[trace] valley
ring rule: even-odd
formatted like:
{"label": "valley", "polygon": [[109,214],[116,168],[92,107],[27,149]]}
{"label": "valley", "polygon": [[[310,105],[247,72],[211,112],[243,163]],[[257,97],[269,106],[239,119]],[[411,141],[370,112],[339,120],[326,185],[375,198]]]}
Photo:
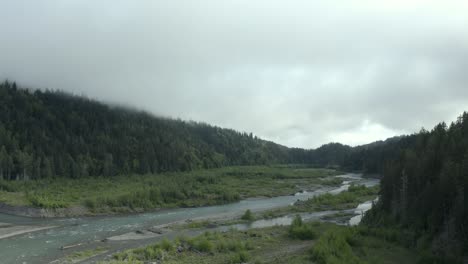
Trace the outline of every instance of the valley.
{"label": "valley", "polygon": [[[125,249],[148,245],[164,238],[173,239],[178,236],[185,235],[195,236],[206,231],[225,231],[231,229],[244,230],[272,227],[279,224],[288,225],[295,213],[285,213],[280,217],[267,217],[262,213],[282,208],[287,208],[298,202],[331,192],[337,194],[347,190],[351,182],[375,187],[379,180],[361,178],[355,174],[347,174],[337,177],[337,172],[300,168],[300,175],[305,175],[309,172],[310,182],[304,184],[308,179],[300,178],[302,184],[294,188],[291,195],[282,196],[274,195],[245,199],[236,202],[219,205],[188,208],[162,209],[160,211],[126,215],[66,218],[25,218],[16,216],[0,215],[0,220],[12,222],[54,227],[44,231],[32,232],[0,240],[0,245],[6,250],[1,254],[6,260],[30,263],[52,261],[56,259],[63,262],[78,252],[89,250],[101,249],[97,255],[104,257],[113,252],[119,252]],[[301,214],[305,221],[319,220],[328,215],[332,215],[344,210],[324,210],[307,213],[305,211]],[[247,209],[252,211],[257,221],[244,221],[239,218]],[[279,169],[275,174],[282,173],[293,175],[297,172],[297,168]],[[330,179],[339,179],[341,187],[336,184],[330,185]],[[355,215],[353,210],[348,210],[349,218]],[[245,171],[254,171],[260,169],[247,167]],[[86,264],[86,258],[79,261]],[[326,179],[326,184],[319,184]],[[92,255],[94,261],[97,256]],[[242,170],[236,167],[236,171]],[[27,245],[28,249],[23,248]]]}

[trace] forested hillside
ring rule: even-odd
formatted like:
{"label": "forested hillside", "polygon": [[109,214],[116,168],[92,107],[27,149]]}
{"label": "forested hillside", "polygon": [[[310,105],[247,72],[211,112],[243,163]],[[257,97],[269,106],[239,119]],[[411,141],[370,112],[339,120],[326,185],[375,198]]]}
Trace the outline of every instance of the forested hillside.
{"label": "forested hillside", "polygon": [[283,146],[263,140],[249,134],[199,123],[156,117],[148,113],[111,106],[82,97],[73,96],[62,92],[20,89],[15,83],[5,82],[0,85],[0,178],[9,179],[29,179],[55,176],[76,178],[101,175],[110,176],[131,173],[141,174],[171,171],[185,171],[200,168],[211,168],[232,165],[242,165],[284,163],[307,163],[309,155],[307,150],[289,149]]}
{"label": "forested hillside", "polygon": [[449,126],[442,122],[430,131],[422,130],[420,133],[405,137],[400,140],[366,149],[361,149],[360,154],[365,163],[382,172],[381,193],[380,202],[367,216],[365,222],[370,225],[381,226],[395,225],[415,233],[407,236],[407,244],[413,247],[425,248],[431,253],[441,258],[436,263],[458,263],[462,255],[468,251],[468,113],[465,113]]}
{"label": "forested hillside", "polygon": [[349,170],[358,170],[369,173],[375,173],[382,176],[380,201],[374,209],[366,217],[367,224],[378,226],[394,226],[411,231],[407,238],[408,245],[415,248],[425,248],[429,253],[441,258],[433,263],[458,263],[464,252],[468,252],[468,113],[465,112],[454,122],[449,125],[442,123],[438,124],[430,131],[423,129],[418,133],[406,136],[397,137],[378,142],[352,148],[335,144],[322,146],[329,147],[318,156],[319,148],[311,153],[311,159],[318,164],[338,164],[341,168]]}

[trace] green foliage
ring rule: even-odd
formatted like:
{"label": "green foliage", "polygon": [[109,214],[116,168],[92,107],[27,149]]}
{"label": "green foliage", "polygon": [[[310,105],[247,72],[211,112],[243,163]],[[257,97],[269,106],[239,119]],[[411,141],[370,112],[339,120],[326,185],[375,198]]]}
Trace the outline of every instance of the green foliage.
{"label": "green foliage", "polygon": [[318,236],[316,232],[312,226],[312,223],[303,223],[302,219],[300,215],[296,215],[292,222],[292,223],[289,228],[289,236],[292,238],[304,240],[309,240],[314,239]]}
{"label": "green foliage", "polygon": [[[162,248],[157,244],[144,248],[136,249],[115,255],[116,262],[120,257],[122,263],[135,263],[139,261],[147,263],[156,262],[172,264],[217,263],[285,263],[298,264],[314,262],[319,264],[324,263],[340,264],[349,263],[370,263],[405,264],[418,263],[417,254],[413,251],[404,248],[396,242],[391,242],[380,238],[380,234],[393,233],[393,230],[379,229],[364,227],[346,227],[320,222],[304,223],[297,217],[293,224],[297,226],[309,225],[317,234],[317,240],[302,241],[289,236],[290,227],[282,226],[254,229],[246,231],[232,230],[228,232],[208,232],[192,238],[179,238],[172,242],[177,251],[162,251],[162,256],[157,256],[150,259],[144,254],[155,248]],[[203,243],[209,240],[213,246],[212,250],[202,252],[191,245]],[[114,262],[104,262],[110,264]]]}
{"label": "green foliage", "polygon": [[109,249],[101,247],[97,247],[97,248],[85,250],[83,251],[74,252],[66,257],[65,260],[67,261],[64,263],[75,263],[103,253],[107,251]]}
{"label": "green foliage", "polygon": [[320,237],[313,247],[311,251],[311,255],[313,260],[320,264],[359,264],[363,263],[354,253],[348,241],[353,235],[352,231],[349,229],[339,229],[335,228],[328,231]]}
{"label": "green foliage", "polygon": [[299,227],[303,225],[302,217],[300,215],[296,215],[293,220],[290,227],[292,228],[297,227]]}
{"label": "green foliage", "polygon": [[[34,178],[56,177],[79,178],[90,176],[106,176],[110,177],[118,175],[187,171],[205,168],[217,168],[225,166],[299,163],[304,164],[311,161],[311,151],[302,149],[289,148],[261,139],[249,134],[221,128],[202,123],[188,122],[155,116],[145,112],[103,104],[87,98],[74,96],[61,92],[20,89],[16,88],[16,84],[6,81],[0,84],[0,179],[12,180],[17,179],[26,180]],[[201,179],[214,184],[215,178]]]}
{"label": "green foliage", "polygon": [[[454,122],[448,126],[444,123],[440,123],[430,131],[423,130],[419,133],[408,136],[396,141],[366,151],[379,166],[379,171],[383,173],[381,184],[381,199],[375,208],[368,212],[363,222],[370,226],[392,225],[422,234],[428,234],[432,240],[426,250],[433,250],[436,258],[443,259],[461,259],[468,248],[468,234],[465,229],[468,224],[468,209],[466,199],[468,191],[468,114],[465,112]],[[413,236],[406,244],[417,245],[417,237]],[[377,151],[382,153],[376,155]]]}
{"label": "green foliage", "polygon": [[246,263],[250,260],[250,256],[248,252],[244,251],[240,251],[240,252],[233,254],[230,260],[230,263],[235,264],[242,263]]}
{"label": "green foliage", "polygon": [[255,218],[250,209],[247,209],[243,215],[241,217],[242,220],[251,221],[255,220]]}
{"label": "green foliage", "polygon": [[172,242],[166,239],[165,239],[158,243],[147,246],[147,247],[129,250],[113,255],[114,260],[126,263],[136,261],[148,262],[155,261],[160,261],[166,258],[177,258],[181,253],[186,254],[194,253],[199,256],[201,254],[205,255],[222,254],[228,254],[229,258],[228,263],[244,263],[250,259],[250,255],[248,251],[253,249],[253,246],[248,242],[241,241],[236,237],[228,237],[227,235],[216,232],[205,232],[204,234],[191,238],[179,237]]}
{"label": "green foliage", "polygon": [[302,211],[308,211],[331,210],[342,210],[347,209],[354,208],[360,203],[371,200],[375,199],[377,197],[379,190],[379,186],[369,187],[362,185],[359,186],[355,185],[351,185],[348,190],[337,194],[326,193],[312,198],[305,201],[296,202],[294,206],[289,210]]}
{"label": "green foliage", "polygon": [[375,196],[378,194],[379,186],[371,187],[367,187],[363,185],[358,186],[356,185],[351,185],[348,190],[335,195],[328,193],[322,195],[316,196],[310,200],[314,203],[325,206],[334,206],[342,204],[361,202],[363,201],[363,197],[366,198],[370,196]]}
{"label": "green foliage", "polygon": [[160,243],[160,248],[165,251],[168,251],[169,252],[174,250],[174,245],[166,238],[164,238]]}
{"label": "green foliage", "polygon": [[212,242],[206,238],[204,237],[202,237],[198,239],[192,241],[192,245],[194,249],[199,251],[202,252],[211,252],[214,248],[214,246]]}
{"label": "green foliage", "polygon": [[[150,175],[115,176],[111,179],[104,177],[89,177],[78,179],[54,178],[38,179],[27,181],[18,181],[0,180],[0,198],[2,202],[21,205],[30,205],[43,208],[59,208],[80,205],[84,206],[94,213],[122,212],[148,210],[155,208],[187,207],[228,203],[237,201],[244,197],[260,196],[268,193],[273,196],[289,194],[297,190],[295,186],[306,182],[310,184],[319,183],[321,178],[337,173],[329,170],[309,169],[298,171],[286,166],[244,166],[242,167],[229,167],[217,169]],[[282,175],[283,180],[275,180],[276,175]]]}
{"label": "green foliage", "polygon": [[69,204],[59,198],[57,199],[50,199],[50,197],[46,195],[34,194],[29,194],[27,195],[27,199],[28,199],[32,206],[43,208],[53,209],[60,208],[65,208],[69,206]]}

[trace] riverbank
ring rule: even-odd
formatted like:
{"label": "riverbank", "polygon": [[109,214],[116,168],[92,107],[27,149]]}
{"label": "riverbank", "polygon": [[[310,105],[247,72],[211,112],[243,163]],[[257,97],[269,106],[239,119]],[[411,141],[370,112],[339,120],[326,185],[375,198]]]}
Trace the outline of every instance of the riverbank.
{"label": "riverbank", "polygon": [[38,208],[27,206],[19,206],[9,205],[4,203],[0,203],[0,213],[19,216],[35,218],[50,218],[67,217],[90,216],[95,216],[87,208],[80,206],[76,206],[68,208],[55,208],[51,209],[47,208]]}
{"label": "riverbank", "polygon": [[[294,221],[295,215],[288,215],[271,219],[256,219],[253,217],[248,220],[243,217],[244,213],[218,215],[215,217],[202,217],[169,223],[169,224],[154,226],[106,238],[106,243],[99,245],[102,247],[106,245],[117,243],[129,243],[130,240],[132,244],[138,243],[147,244],[147,241],[181,237],[194,237],[204,232],[218,232],[222,234],[228,233],[234,230],[241,232],[248,232],[253,229],[259,230],[272,228],[280,226],[290,226]],[[355,208],[349,210],[329,211],[322,211],[301,213],[300,215],[304,222],[316,221],[334,223],[342,221],[347,223],[353,216],[358,215],[354,211],[358,209],[360,205]],[[335,195],[338,197],[347,197],[350,191],[346,191]],[[252,211],[252,215],[260,215],[262,210]],[[98,260],[106,256],[93,256],[92,260]],[[364,192],[360,192],[362,198],[367,196]],[[116,252],[112,250],[107,250],[106,255],[110,252]],[[94,263],[89,260],[84,263]],[[287,255],[289,250],[283,251]],[[93,248],[88,249],[83,250],[88,251]],[[351,193],[355,192],[352,188]],[[290,241],[287,243],[295,243]]]}
{"label": "riverbank", "polygon": [[[344,191],[346,186],[337,187],[324,186],[315,191],[300,192],[295,195],[291,195],[257,199],[248,199],[237,202],[207,207],[171,209],[156,212],[105,217],[48,218],[26,218],[0,214],[0,222],[18,223],[22,225],[56,225],[60,227],[45,231],[38,231],[31,236],[27,235],[16,236],[12,239],[1,239],[0,244],[2,259],[7,263],[47,263],[60,258],[66,258],[75,252],[92,250],[99,247],[103,247],[107,249],[104,255],[130,248],[136,248],[153,243],[163,238],[173,239],[176,234],[191,236],[197,235],[200,229],[186,228],[180,231],[175,229],[158,237],[145,239],[112,241],[107,238],[129,233],[139,233],[152,227],[184,221],[195,223],[197,219],[225,216],[235,218],[245,213],[248,209],[255,212],[288,206],[298,200],[306,200],[312,197],[326,193]],[[350,174],[345,178],[352,178],[356,184],[364,184],[373,186],[378,184],[378,180],[368,179],[362,179],[357,175]],[[218,228],[225,228],[221,220],[217,220]],[[100,260],[103,256],[101,255],[91,259]],[[82,263],[94,263],[95,261],[90,262],[86,261]],[[90,254],[86,252],[79,256]],[[67,248],[65,251],[60,248]]]}
{"label": "riverbank", "polygon": [[181,236],[171,239],[164,239],[159,242],[135,249],[127,250],[114,254],[98,264],[143,263],[191,264],[196,263],[278,263],[300,264],[307,263],[323,264],[332,263],[381,263],[383,259],[387,264],[404,264],[417,263],[419,256],[395,241],[389,241],[375,234],[390,231],[383,229],[375,229],[364,227],[344,227],[329,223],[311,222],[304,222],[299,219],[290,226],[276,226],[243,230],[230,229],[226,231],[209,231],[191,237]]}
{"label": "riverbank", "polygon": [[53,228],[57,227],[55,226],[32,226],[16,225],[9,223],[0,223],[0,239],[3,239],[27,233],[30,233]]}
{"label": "riverbank", "polygon": [[331,177],[340,174],[334,170],[285,166],[247,166],[195,171],[182,173],[173,173],[153,175],[143,175],[117,176],[113,178],[47,179],[27,181],[0,181],[0,213],[32,217],[67,217],[121,215],[138,213],[153,212],[163,209],[199,207],[226,204],[254,197],[273,197],[293,194],[302,190],[313,190],[322,186],[336,186],[342,183],[342,179]]}

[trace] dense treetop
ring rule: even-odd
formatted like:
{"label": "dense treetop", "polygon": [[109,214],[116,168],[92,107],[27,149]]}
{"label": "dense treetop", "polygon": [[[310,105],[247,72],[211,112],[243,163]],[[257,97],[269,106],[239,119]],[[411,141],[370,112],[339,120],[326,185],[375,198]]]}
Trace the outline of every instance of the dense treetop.
{"label": "dense treetop", "polygon": [[367,219],[371,224],[383,225],[392,222],[407,228],[418,231],[419,236],[415,238],[414,244],[421,243],[421,239],[428,236],[431,243],[431,250],[451,261],[446,263],[457,263],[457,257],[468,251],[468,113],[465,112],[454,122],[448,126],[444,123],[440,123],[430,131],[423,130],[419,133],[404,138],[398,141],[368,152],[369,154],[376,153],[378,160],[373,163],[380,168],[383,174],[381,185],[381,199],[379,205]]}
{"label": "dense treetop", "polygon": [[131,173],[141,174],[168,171],[184,171],[194,169],[219,167],[229,165],[242,165],[280,163],[306,163],[307,150],[290,149],[274,143],[260,139],[252,135],[195,122],[188,122],[154,116],[145,112],[126,109],[122,107],[114,107],[82,97],[73,96],[62,92],[20,89],[13,83],[5,82],[0,85],[0,177],[8,179],[27,179],[54,176],[79,178],[85,176],[111,175]]}

